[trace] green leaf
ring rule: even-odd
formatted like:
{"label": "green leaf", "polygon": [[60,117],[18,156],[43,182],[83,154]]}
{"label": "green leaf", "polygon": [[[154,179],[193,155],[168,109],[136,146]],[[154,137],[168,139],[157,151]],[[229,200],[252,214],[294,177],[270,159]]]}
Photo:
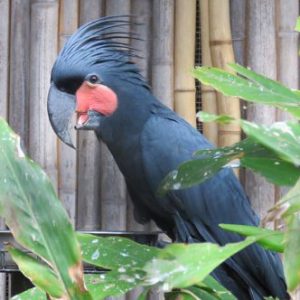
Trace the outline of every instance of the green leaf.
{"label": "green leaf", "polygon": [[72,299],[90,299],[89,294],[85,290],[83,282],[83,270],[82,272],[80,249],[75,234],[66,212],[57,197],[48,177],[42,169],[34,162],[26,157],[20,146],[20,138],[12,131],[4,120],[0,118],[0,213],[11,230],[16,240],[24,247],[46,260],[51,266],[58,277],[63,283],[66,291]]}
{"label": "green leaf", "polygon": [[57,298],[61,298],[65,295],[66,297],[64,287],[57,277],[55,273],[47,266],[38,261],[31,256],[11,246],[8,246],[7,249],[12,258],[16,263],[18,265],[19,269],[26,277],[30,279],[33,284],[41,289],[47,293],[51,296]]}
{"label": "green leaf", "polygon": [[84,261],[102,268],[118,270],[121,267],[127,266],[129,268],[143,268],[146,262],[150,260],[154,257],[159,254],[159,249],[149,246],[140,244],[126,238],[116,237],[101,237],[89,234],[78,233],[77,236],[83,250],[82,253]]}
{"label": "green leaf", "polygon": [[237,120],[232,117],[228,115],[217,115],[209,113],[202,111],[201,111],[197,113],[197,118],[198,116],[199,121],[204,122],[217,122],[223,124],[227,124],[232,123],[230,122]]}
{"label": "green leaf", "polygon": [[300,166],[300,126],[298,123],[290,122],[279,122],[275,123],[270,126],[260,125],[246,121],[242,121],[242,127],[246,134],[251,137],[255,139],[260,143],[265,146],[272,149],[280,155],[283,159],[288,161],[292,163],[296,166]]}
{"label": "green leaf", "polygon": [[196,284],[200,286],[200,288],[203,284],[207,287],[211,289],[214,293],[214,295],[217,295],[219,299],[226,300],[235,300],[236,298],[231,292],[224,287],[216,280],[211,276],[210,275],[206,277],[200,285],[198,284],[200,283]]}
{"label": "green leaf", "polygon": [[[165,249],[159,249],[139,244],[126,238],[116,237],[100,237],[88,234],[79,233],[78,238],[82,246],[83,252],[83,259],[87,262],[100,267],[112,270],[104,274],[87,276],[86,277],[88,289],[95,299],[102,299],[108,296],[116,296],[124,294],[137,286],[149,286],[149,275],[146,276],[145,265],[159,257],[169,260],[171,264],[174,264],[174,255],[165,251]],[[222,292],[226,290],[219,283],[218,290],[222,287]],[[214,285],[212,289],[217,288]],[[205,287],[209,286],[207,283]]]}
{"label": "green leaf", "polygon": [[143,285],[143,279],[145,275],[143,269],[146,263],[151,260],[160,253],[160,249],[140,244],[126,238],[116,237],[100,237],[88,234],[78,233],[78,238],[81,244],[83,250],[82,254],[85,261],[96,266],[112,270],[104,274],[88,277],[88,289],[95,299],[102,299],[108,296],[116,296],[121,295],[129,291],[138,286]]}
{"label": "green leaf", "polygon": [[26,291],[12,297],[10,300],[47,300],[47,296],[46,293],[37,288],[31,288]]}
{"label": "green leaf", "polygon": [[92,296],[93,300],[104,299],[110,296],[118,296],[122,295],[136,287],[142,284],[142,276],[144,276],[144,273],[140,271],[133,271],[129,269],[123,272],[115,271],[111,271],[106,273],[100,274],[94,275],[96,274],[86,275],[85,279],[88,289]]}
{"label": "green leaf", "polygon": [[279,185],[294,185],[300,176],[300,169],[293,164],[284,160],[272,150],[260,144],[253,139],[248,138],[229,147],[218,148],[205,150],[200,150],[195,153],[195,159],[184,162],[180,165],[175,172],[173,171],[166,176],[162,182],[159,189],[159,193],[162,194],[166,193],[169,189],[176,189],[187,188],[203,182],[214,175],[223,167],[233,160],[239,160],[241,166],[248,167],[264,176],[270,181]]}
{"label": "green leaf", "polygon": [[294,291],[298,286],[300,282],[300,236],[299,231],[300,233],[300,218],[298,213],[294,215],[290,216],[289,215],[287,225],[288,223],[288,228],[286,234],[286,244],[284,254],[284,268],[287,285],[290,292]]}
{"label": "green leaf", "polygon": [[300,17],[298,17],[297,20],[295,28],[296,31],[300,32]]}
{"label": "green leaf", "polygon": [[212,300],[236,300],[236,298],[231,292],[227,290],[211,276],[207,276],[204,281],[198,284],[184,289],[180,289],[174,290],[166,294],[166,299],[177,299],[175,300],[182,299],[187,300],[191,299]]}
{"label": "green leaf", "polygon": [[293,114],[295,116],[299,118],[300,114],[300,110],[299,106],[300,102],[300,98],[299,94],[283,86],[279,83],[273,80],[267,78],[237,64],[230,64],[231,68],[241,74],[244,78],[217,68],[205,67],[196,68],[193,73],[194,76],[204,84],[209,85],[213,87],[227,96],[236,96],[248,101],[270,105],[274,105]]}
{"label": "green leaf", "polygon": [[257,242],[259,244],[264,248],[278,252],[283,252],[284,250],[284,233],[280,231],[276,231],[264,228],[257,227],[253,226],[242,225],[230,224],[219,224],[219,226],[223,229],[227,231],[233,232],[241,235],[247,237],[249,236],[260,237]]}
{"label": "green leaf", "polygon": [[144,282],[149,285],[162,284],[162,291],[169,291],[173,288],[184,288],[200,282],[215,269],[219,265],[234,254],[255,242],[255,238],[249,238],[244,241],[237,243],[228,244],[223,247],[211,243],[189,244],[172,244],[163,249],[160,255],[146,264],[145,269],[147,274]]}
{"label": "green leaf", "polygon": [[[188,289],[179,289],[181,290],[176,290],[166,293],[165,294],[165,299],[168,300],[215,300],[217,299],[204,292],[201,294],[201,298],[197,297],[200,296],[196,294],[192,291]],[[208,296],[208,298],[204,297],[207,296]]]}
{"label": "green leaf", "polygon": [[290,189],[288,193],[278,202],[269,211],[267,215],[264,219],[264,222],[272,222],[276,220],[279,220],[283,218],[286,219],[290,216],[300,211],[300,180],[298,180],[298,181],[292,189]]}
{"label": "green leaf", "polygon": [[300,228],[300,179],[295,186],[284,196],[280,202],[276,204],[267,217],[267,220],[281,219],[284,218],[286,222],[285,239],[284,263],[284,267],[286,279],[289,291],[293,291],[299,286],[300,282],[300,234],[299,236]]}
{"label": "green leaf", "polygon": [[150,289],[151,288],[144,288],[144,290],[139,294],[141,295],[139,295],[137,300],[147,300],[148,298],[149,293]]}

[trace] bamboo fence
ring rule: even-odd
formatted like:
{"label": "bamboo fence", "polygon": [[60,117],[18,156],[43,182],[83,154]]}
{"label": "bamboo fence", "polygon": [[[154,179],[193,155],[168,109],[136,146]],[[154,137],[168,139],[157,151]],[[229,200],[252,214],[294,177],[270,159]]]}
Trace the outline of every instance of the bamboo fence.
{"label": "bamboo fence", "polygon": [[[101,181],[100,177],[101,167],[100,169],[101,161],[101,146],[98,142],[94,133],[88,131],[85,135],[83,132],[79,132],[77,142],[78,151],[77,158],[77,190],[76,225],[77,229],[86,230],[97,229],[101,228],[101,205],[100,201],[90,201],[90,199],[97,199],[100,197]],[[104,1],[91,1],[94,3],[90,3],[87,1],[80,1],[79,5],[80,5],[79,15],[80,25],[104,15],[105,13]],[[91,155],[84,155],[88,150]],[[89,177],[89,181],[85,179]]]}
{"label": "bamboo fence", "polygon": [[[216,67],[222,68],[228,71],[231,71],[227,64],[235,61],[234,56],[231,34],[230,21],[230,11],[229,0],[210,0],[208,3],[209,29],[209,39],[212,65]],[[238,120],[240,117],[240,110],[239,99],[235,97],[227,97],[217,92],[217,108],[218,114],[223,114],[232,116]],[[226,146],[238,142],[240,139],[240,128],[238,124],[234,123],[231,124],[219,125],[218,132],[218,146]]]}
{"label": "bamboo fence", "polygon": [[175,21],[174,69],[174,108],[176,112],[186,119],[192,126],[196,127],[196,121],[195,116],[196,112],[195,99],[195,82],[190,73],[194,66],[195,48],[195,44],[196,4],[196,0],[184,1],[180,0],[176,0]]}
{"label": "bamboo fence", "polygon": [[[64,178],[64,180],[58,180],[58,191],[60,198],[63,202],[66,208],[71,219],[73,224],[75,224],[75,219],[76,209],[75,205],[76,201],[76,153],[71,149],[59,141],[57,145],[58,169],[58,178]],[[77,1],[68,0],[64,0],[60,2],[59,14],[58,43],[58,48],[61,49],[68,38],[74,31],[78,26],[78,15],[79,9]],[[76,144],[76,136],[77,135],[73,134],[73,140]]]}
{"label": "bamboo fence", "polygon": [[[1,116],[7,119],[8,117],[8,92],[9,87],[8,85],[9,79],[9,75],[8,71],[9,67],[8,63],[9,53],[9,27],[10,29],[9,20],[10,22],[9,13],[9,4],[8,0],[0,0],[0,11],[3,12],[3,16],[0,20],[0,116]],[[0,274],[0,300],[5,299],[6,285],[6,278],[5,274]],[[0,219],[0,229],[4,229],[5,227],[4,223]]]}
{"label": "bamboo fence", "polygon": [[[4,117],[22,138],[25,148],[30,155],[41,164],[50,177],[73,222],[77,229],[100,230],[135,230],[146,231],[156,229],[154,225],[140,225],[134,221],[132,204],[122,176],[105,145],[98,142],[93,132],[74,133],[73,139],[77,145],[77,151],[72,150],[57,140],[49,124],[46,109],[46,102],[51,67],[59,50],[78,26],[103,15],[131,14],[137,18],[137,22],[145,25],[132,24],[128,30],[136,32],[142,37],[144,41],[131,41],[133,47],[140,49],[142,58],[136,60],[143,74],[148,80],[155,95],[164,103],[175,110],[195,127],[195,83],[190,74],[194,64],[195,50],[201,50],[202,64],[226,68],[226,63],[236,61],[266,75],[279,80],[294,88],[298,88],[298,59],[297,50],[298,36],[293,30],[299,7],[298,0],[230,0],[37,0],[0,0],[0,116]],[[247,192],[257,212],[262,215],[278,198],[283,191],[269,184],[262,178],[247,171],[243,178]],[[225,98],[208,87],[201,86],[201,100],[203,110],[213,113],[227,113],[239,119],[241,110],[238,99]],[[238,141],[241,130],[235,126],[218,126],[214,124],[203,124],[203,132],[214,144],[225,145]],[[250,120],[268,124],[287,117],[274,109],[251,104],[246,109],[242,109],[242,114]],[[0,276],[0,300],[6,299],[5,292],[7,288],[15,292],[24,284],[18,275]],[[201,28],[201,42],[195,45],[195,30],[196,18],[200,18]],[[117,298],[131,300],[137,298],[137,290],[124,297]],[[150,299],[158,299],[162,297],[153,291]],[[200,12],[196,13],[196,1],[200,7]]]}
{"label": "bamboo fence", "polygon": [[[212,61],[209,41],[210,39],[209,34],[210,30],[209,25],[209,0],[200,0],[200,9],[201,35],[201,45],[198,46],[201,47],[202,60],[202,64],[208,66],[212,66]],[[202,107],[203,111],[214,114],[218,114],[217,103],[217,95],[215,90],[209,86],[201,85],[201,93]],[[214,122],[208,123],[203,123],[203,132],[214,145],[218,145],[218,124]]]}
{"label": "bamboo fence", "polygon": [[[248,3],[247,12],[247,34],[246,61],[248,66],[255,71],[263,74],[271,78],[276,79],[277,73],[277,59],[276,42],[275,1],[263,0],[253,0]],[[249,171],[246,171],[246,180],[245,184],[246,190],[252,202],[254,208],[261,216],[265,214],[270,207],[274,204],[275,194],[275,187],[260,176]],[[252,104],[247,106],[247,119],[258,123],[271,124],[276,120],[276,109],[272,107],[263,105],[256,105]]]}

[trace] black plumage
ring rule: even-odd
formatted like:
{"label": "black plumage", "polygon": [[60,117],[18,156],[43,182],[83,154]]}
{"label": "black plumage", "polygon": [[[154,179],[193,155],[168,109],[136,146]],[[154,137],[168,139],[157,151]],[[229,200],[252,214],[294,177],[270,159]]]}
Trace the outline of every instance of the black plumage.
{"label": "black plumage", "polygon": [[[69,94],[70,103],[76,100],[74,95],[88,74],[97,74],[101,83],[114,91],[118,99],[118,107],[112,115],[105,116],[97,112],[90,112],[89,117],[97,116],[97,122],[87,128],[95,130],[98,137],[106,143],[124,176],[135,207],[135,215],[138,221],[143,223],[152,219],[176,242],[212,242],[223,245],[229,242],[241,241],[241,237],[235,234],[226,232],[218,227],[218,223],[230,223],[252,225],[259,225],[259,218],[253,211],[247,198],[239,182],[231,170],[225,169],[205,182],[188,189],[171,191],[164,198],[157,195],[157,188],[162,179],[182,162],[191,158],[194,151],[212,147],[204,137],[175,113],[158,101],[152,94],[150,89],[135,64],[130,61],[135,52],[122,40],[129,38],[128,33],[122,28],[129,25],[129,18],[125,16],[115,16],[104,18],[84,25],[71,37],[59,55],[52,70],[52,89],[56,89],[60,93]],[[286,289],[281,262],[277,254],[266,250],[257,245],[253,245],[235,255],[214,271],[213,275],[240,299],[259,299],[271,295],[283,299],[289,299]],[[65,131],[57,128],[56,123],[53,119],[60,109],[59,99],[54,100],[50,92],[48,103],[49,115],[54,129],[61,139],[65,140]],[[66,111],[72,111],[71,105]],[[59,118],[68,118],[66,114]]]}

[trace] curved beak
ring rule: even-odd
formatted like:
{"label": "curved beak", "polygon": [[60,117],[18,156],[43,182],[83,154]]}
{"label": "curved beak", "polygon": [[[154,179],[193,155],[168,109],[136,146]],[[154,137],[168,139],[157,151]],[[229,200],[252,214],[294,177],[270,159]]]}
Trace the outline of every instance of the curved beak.
{"label": "curved beak", "polygon": [[48,100],[47,105],[48,113],[51,125],[53,129],[61,141],[62,141],[66,144],[75,149],[71,136],[70,131],[72,127],[71,121],[73,115],[75,111],[76,103],[75,96],[58,90],[52,82],[48,95]]}

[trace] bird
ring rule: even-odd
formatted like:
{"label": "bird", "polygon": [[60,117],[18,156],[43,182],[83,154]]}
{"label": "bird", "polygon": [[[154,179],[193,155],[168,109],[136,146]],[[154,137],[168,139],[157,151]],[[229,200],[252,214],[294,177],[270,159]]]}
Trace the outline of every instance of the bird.
{"label": "bird", "polygon": [[[107,145],[125,179],[128,190],[134,205],[134,215],[137,221],[143,224],[153,220],[173,241],[185,243],[208,242],[222,245],[243,240],[239,235],[222,230],[218,225],[224,223],[258,226],[260,219],[254,211],[239,181],[230,168],[224,168],[215,175],[204,182],[189,188],[169,191],[164,195],[158,194],[157,190],[162,180],[181,163],[191,159],[194,151],[213,147],[204,136],[173,111],[160,102],[152,93],[149,85],[132,59],[138,52],[130,46],[129,39],[140,39],[133,33],[129,33],[128,28],[132,21],[130,16],[119,15],[103,17],[83,25],[72,34],[58,55],[51,71],[51,80],[47,104],[49,118],[52,128],[60,139],[69,146],[74,147],[71,139],[72,115],[77,114],[75,129],[80,130],[93,130],[98,138]],[[235,295],[239,299],[263,299],[269,295],[281,299],[290,299],[286,285],[281,261],[278,255],[257,245],[253,244],[227,260],[212,272],[212,276]]]}

